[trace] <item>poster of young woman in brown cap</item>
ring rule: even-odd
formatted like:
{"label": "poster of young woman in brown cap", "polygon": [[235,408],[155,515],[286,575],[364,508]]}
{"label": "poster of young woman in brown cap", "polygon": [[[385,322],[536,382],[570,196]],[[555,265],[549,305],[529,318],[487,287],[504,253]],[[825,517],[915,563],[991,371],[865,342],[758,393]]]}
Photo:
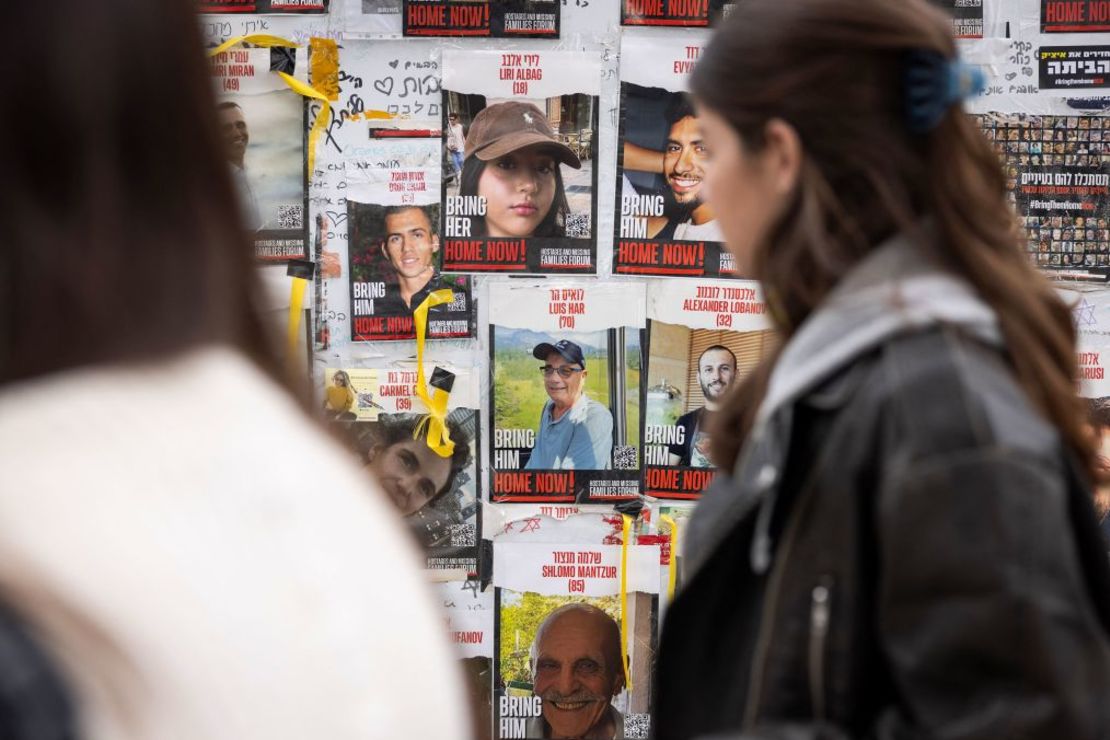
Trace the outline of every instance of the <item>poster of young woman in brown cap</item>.
{"label": "poster of young woman in brown cap", "polygon": [[528,274],[596,274],[597,173],[594,160],[601,64],[600,56],[582,52],[445,50],[443,54],[443,150],[458,143],[451,126],[463,126],[462,171],[456,171],[453,157],[444,156],[443,195],[443,270],[458,272]]}

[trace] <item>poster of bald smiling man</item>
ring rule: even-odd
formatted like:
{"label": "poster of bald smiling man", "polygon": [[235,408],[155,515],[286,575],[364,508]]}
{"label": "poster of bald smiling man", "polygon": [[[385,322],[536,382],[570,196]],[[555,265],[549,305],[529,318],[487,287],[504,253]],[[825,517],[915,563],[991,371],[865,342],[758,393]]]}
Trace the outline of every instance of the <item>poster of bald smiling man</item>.
{"label": "poster of bald smiling man", "polygon": [[628,549],[625,595],[621,594],[621,545],[595,545],[508,544],[494,543],[495,628],[495,738],[582,738],[593,740],[648,737],[652,694],[651,671],[656,641],[660,551],[658,546],[635,546]]}

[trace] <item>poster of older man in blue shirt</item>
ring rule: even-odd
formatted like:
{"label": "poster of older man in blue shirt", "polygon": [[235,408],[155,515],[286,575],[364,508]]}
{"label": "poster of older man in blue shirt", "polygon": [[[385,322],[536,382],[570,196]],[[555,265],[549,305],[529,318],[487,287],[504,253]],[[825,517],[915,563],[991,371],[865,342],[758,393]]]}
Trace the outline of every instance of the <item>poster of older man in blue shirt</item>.
{"label": "poster of older man in blue shirt", "polygon": [[640,496],[640,440],[643,399],[642,366],[646,336],[646,291],[643,285],[629,282],[609,285],[570,280],[559,282],[495,282],[490,285],[487,305],[490,325],[490,500],[500,503],[609,503]]}
{"label": "poster of older man in blue shirt", "polygon": [[579,345],[567,339],[561,339],[553,344],[545,342],[536,345],[532,353],[535,358],[542,361],[541,369],[545,389],[549,398],[542,411],[535,443],[525,469],[610,469],[613,444],[613,417],[609,409],[584,395],[587,372],[584,352]]}

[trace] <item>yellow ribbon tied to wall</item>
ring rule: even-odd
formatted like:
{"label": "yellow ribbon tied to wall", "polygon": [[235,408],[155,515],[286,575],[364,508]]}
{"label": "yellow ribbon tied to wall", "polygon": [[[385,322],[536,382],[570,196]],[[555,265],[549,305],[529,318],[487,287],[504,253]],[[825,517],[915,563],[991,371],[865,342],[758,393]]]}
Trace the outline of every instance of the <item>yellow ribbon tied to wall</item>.
{"label": "yellow ribbon tied to wall", "polygon": [[[328,95],[284,72],[276,72],[290,89],[302,96],[321,101],[321,109],[309,133],[307,159],[310,176],[314,169],[316,150],[319,138],[331,118],[331,105]],[[255,34],[230,38],[209,52],[210,57],[216,56],[237,45],[246,43],[263,48],[279,47],[284,48],[300,48],[302,45],[280,37],[266,34]]]}
{"label": "yellow ribbon tied to wall", "polygon": [[622,663],[624,670],[626,688],[631,691],[633,687],[630,669],[630,659],[628,653],[628,620],[627,597],[627,567],[628,551],[631,534],[632,517],[626,514],[622,514],[623,524],[622,533],[620,581],[620,630]]}
{"label": "yellow ribbon tied to wall", "polygon": [[677,560],[677,540],[678,526],[676,520],[672,517],[668,515],[662,515],[659,522],[669,525],[670,529],[669,554],[668,567],[668,601],[673,601],[676,588]]}
{"label": "yellow ribbon tied to wall", "polygon": [[428,314],[431,308],[440,305],[450,303],[454,300],[454,293],[449,288],[431,292],[413,312],[417,346],[417,373],[416,394],[424,403],[430,412],[414,429],[414,438],[418,439],[426,433],[427,445],[441,457],[447,458],[452,456],[455,445],[450,436],[446,421],[449,394],[444,390],[437,388],[429,395],[423,360],[426,341]]}

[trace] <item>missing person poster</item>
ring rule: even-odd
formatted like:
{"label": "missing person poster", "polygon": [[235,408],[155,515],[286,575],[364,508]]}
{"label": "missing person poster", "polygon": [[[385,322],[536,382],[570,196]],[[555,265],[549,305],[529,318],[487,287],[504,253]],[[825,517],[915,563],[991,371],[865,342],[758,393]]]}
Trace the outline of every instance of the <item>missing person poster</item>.
{"label": "missing person poster", "polygon": [[402,0],[404,36],[524,38],[559,39],[561,0]]}
{"label": "missing person poster", "polygon": [[1041,13],[1040,22],[1041,33],[1085,33],[1110,32],[1110,0],[1040,0]]}
{"label": "missing person poster", "polygon": [[775,343],[758,283],[747,281],[702,281],[655,281],[648,288],[648,312],[646,394],[643,418],[644,494],[661,499],[697,499],[712,480],[714,469],[710,455],[710,421],[728,392],[761,361]]}
{"label": "missing person poster", "polygon": [[1069,47],[1041,47],[1036,54],[1039,64],[1039,89],[1074,89],[1110,87],[1110,46],[1071,46]]}
{"label": "missing person poster", "polygon": [[327,12],[330,0],[198,0],[200,12],[209,13],[285,14],[293,14],[306,13],[318,14]]}
{"label": "missing person poster", "polygon": [[[494,543],[494,576],[496,620],[496,686],[504,687],[495,704],[494,737],[503,740],[514,738],[648,738],[652,697],[652,667],[656,646],[658,593],[660,582],[660,550],[658,546],[628,546],[623,600],[621,592],[621,545],[537,544]],[[572,688],[561,678],[571,671],[577,677]],[[577,670],[575,666],[589,664],[590,671]]]}
{"label": "missing person poster", "polygon": [[596,270],[597,178],[595,157],[601,65],[600,55],[587,52],[538,51],[443,51],[443,203],[444,269],[458,272],[532,274],[595,274]]}
{"label": "missing person poster", "polygon": [[271,68],[271,61],[284,63],[287,59],[282,50],[235,47],[210,58],[210,68],[218,94],[217,113],[228,169],[236,189],[244,225],[253,235],[256,257],[262,261],[277,262],[306,258],[308,240],[306,180],[305,117],[303,98],[291,89]]}
{"label": "missing person poster", "polygon": [[638,497],[642,335],[645,324],[645,288],[639,283],[553,282],[537,283],[500,282],[489,285],[490,346],[491,500],[498,502],[565,503],[608,503]]}
{"label": "missing person poster", "polygon": [[433,374],[429,385],[449,388],[447,426],[455,450],[446,458],[428,446],[424,431],[428,411],[414,393],[418,375],[414,364],[382,368],[330,368],[325,371],[325,393],[323,403],[325,414],[339,430],[366,471],[376,479],[381,493],[388,497],[425,550],[428,569],[452,572],[459,580],[476,574],[480,515],[478,496],[480,485],[477,454],[480,429],[479,393],[475,384],[477,375],[467,369]]}
{"label": "missing person poster", "polygon": [[1000,154],[1006,174],[1009,196],[1023,222],[1028,235],[1030,256],[1038,266],[1050,271],[1092,271],[1105,274],[1110,266],[1110,118],[1064,107],[1063,100],[1042,103],[1053,106],[1060,113],[985,113],[978,116],[981,126]]}
{"label": "missing person poster", "polygon": [[674,26],[705,27],[727,14],[734,4],[734,0],[621,0],[621,25],[630,26]]}
{"label": "missing person poster", "polygon": [[475,327],[470,277],[463,275],[444,275],[440,270],[442,255],[440,231],[440,171],[438,139],[405,139],[368,142],[363,156],[345,161],[352,333],[352,341],[409,340],[415,338],[414,312],[431,293],[443,289],[453,290],[453,301],[433,307],[428,314],[427,337],[432,338],[463,338],[473,336]]}
{"label": "missing person poster", "polygon": [[449,637],[461,662],[464,679],[470,698],[469,707],[474,714],[475,726],[482,729],[476,736],[477,740],[491,738],[490,731],[493,721],[493,668],[495,615],[494,590],[491,586],[483,590],[478,580],[473,579],[461,582],[437,583],[436,592],[443,612],[446,616]]}
{"label": "missing person poster", "polygon": [[618,148],[616,235],[614,241],[614,272],[624,274],[688,277],[729,277],[737,274],[730,254],[723,248],[721,231],[715,214],[704,199],[703,184],[707,154],[700,137],[696,112],[685,95],[686,80],[703,48],[708,32],[692,30],[666,32],[642,30],[623,34],[621,55],[621,106]]}
{"label": "missing person poster", "polygon": [[346,0],[346,31],[353,34],[398,35],[402,34],[401,10],[402,0]]}

